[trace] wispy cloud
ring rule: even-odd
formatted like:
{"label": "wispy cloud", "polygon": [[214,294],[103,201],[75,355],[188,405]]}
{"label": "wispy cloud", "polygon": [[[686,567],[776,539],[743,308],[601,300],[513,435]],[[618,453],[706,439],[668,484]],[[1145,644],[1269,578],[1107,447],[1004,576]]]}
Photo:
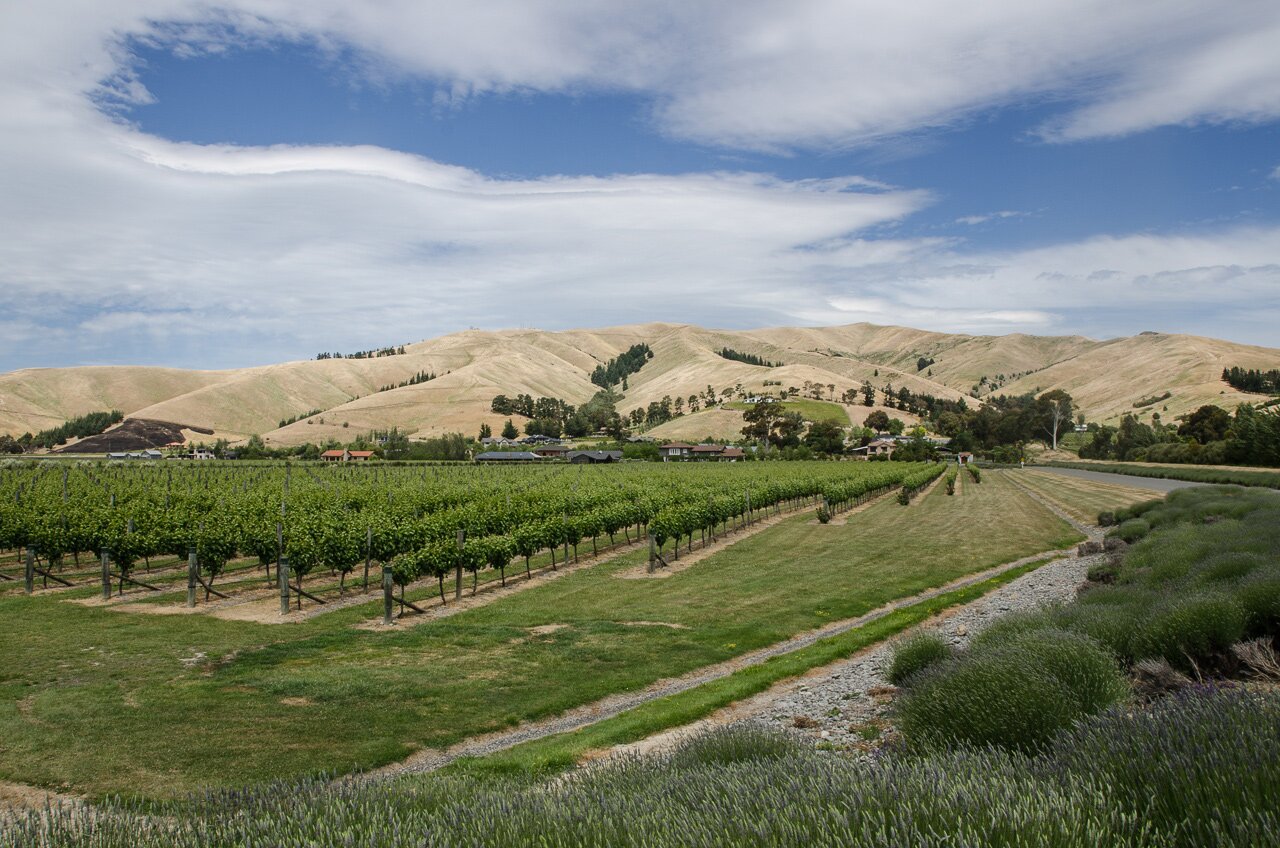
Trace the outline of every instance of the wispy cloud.
{"label": "wispy cloud", "polygon": [[[742,149],[836,148],[966,119],[977,111],[1029,96],[1052,95],[1065,111],[1046,135],[1066,140],[1200,121],[1268,120],[1280,113],[1280,74],[1273,47],[1280,6],[1243,0],[1226,16],[1195,2],[1113,2],[900,6],[816,0],[788,3],[563,4],[549,0],[511,0],[481,5],[274,0],[96,2],[65,0],[9,9],[0,38],[0,281],[6,296],[0,365],[114,359],[228,366],[317,350],[414,339],[474,324],[562,326],[673,318],[717,325],[873,320],[975,330],[1073,331],[1143,319],[1127,311],[1135,293],[1181,310],[1161,315],[1167,324],[1260,340],[1273,339],[1280,285],[1280,230],[1226,230],[1196,238],[1148,236],[1092,240],[1026,252],[977,253],[952,240],[895,238],[890,227],[932,203],[931,192],[860,179],[790,180],[742,172],[502,180],[444,163],[374,147],[249,147],[177,144],[140,133],[103,106],[147,102],[128,47],[137,41],[193,54],[284,41],[318,46],[363,75],[428,79],[452,101],[495,91],[628,91],[652,98],[657,125],[673,136]],[[1003,210],[959,219],[969,226],[1018,214]]]}
{"label": "wispy cloud", "polygon": [[971,226],[986,223],[991,221],[1025,216],[1029,213],[1009,210],[1004,210],[990,213],[969,215],[955,219],[955,223]]}

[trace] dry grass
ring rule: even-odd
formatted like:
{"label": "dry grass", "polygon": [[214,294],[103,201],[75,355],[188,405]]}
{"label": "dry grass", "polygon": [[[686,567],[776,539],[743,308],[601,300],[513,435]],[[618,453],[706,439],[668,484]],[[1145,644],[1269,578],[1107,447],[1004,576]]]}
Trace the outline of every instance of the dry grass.
{"label": "dry grass", "polygon": [[[686,398],[711,386],[719,392],[741,384],[747,391],[760,391],[766,379],[797,387],[807,381],[837,385],[837,394],[868,381],[957,400],[982,376],[1036,371],[1002,388],[1005,392],[1067,388],[1092,420],[1111,420],[1132,409],[1132,402],[1156,389],[1173,391],[1173,397],[1155,407],[1167,419],[1209,401],[1228,406],[1247,399],[1218,380],[1223,365],[1280,368],[1280,351],[1190,336],[1146,335],[1106,342],[1070,337],[948,335],[904,328],[860,324],[829,328],[778,328],[741,332],[712,330],[688,325],[656,323],[554,333],[535,330],[469,331],[408,345],[406,355],[362,360],[303,361],[225,372],[198,372],[136,367],[31,369],[0,376],[0,432],[36,431],[92,410],[118,408],[128,414],[206,427],[232,439],[259,432],[275,445],[350,438],[359,433],[393,426],[418,436],[477,431],[482,422],[498,429],[505,419],[489,412],[494,394],[552,396],[581,404],[597,389],[588,379],[594,367],[641,341],[650,344],[656,357],[631,379],[620,408],[626,412],[667,396]],[[664,426],[660,438],[737,437],[741,424],[717,413],[704,413]],[[771,369],[724,359],[715,352],[726,346],[783,364]],[[400,382],[423,370],[443,375],[431,382],[383,393],[378,388]],[[314,409],[324,409],[324,421],[276,429],[278,421]],[[936,361],[922,372],[915,367],[920,355]],[[854,422],[859,423],[866,407],[850,407]]]}

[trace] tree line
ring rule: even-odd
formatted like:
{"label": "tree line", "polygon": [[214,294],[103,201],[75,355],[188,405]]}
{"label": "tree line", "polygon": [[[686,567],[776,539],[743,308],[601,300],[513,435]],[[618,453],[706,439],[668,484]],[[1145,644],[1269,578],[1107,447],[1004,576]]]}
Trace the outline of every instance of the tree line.
{"label": "tree line", "polygon": [[1266,394],[1280,394],[1280,369],[1269,370],[1247,369],[1234,366],[1223,370],[1222,379],[1234,388],[1243,392]]}
{"label": "tree line", "polygon": [[631,346],[628,350],[604,364],[596,367],[591,375],[591,382],[603,388],[609,389],[621,382],[625,391],[627,377],[639,371],[647,361],[653,358],[654,354],[647,344],[642,343]]}
{"label": "tree line", "polygon": [[101,434],[109,427],[122,421],[125,415],[118,410],[92,412],[71,419],[60,425],[33,434],[28,432],[17,438],[6,435],[0,436],[0,454],[19,454],[42,448],[48,449],[63,445],[71,438],[83,438]]}

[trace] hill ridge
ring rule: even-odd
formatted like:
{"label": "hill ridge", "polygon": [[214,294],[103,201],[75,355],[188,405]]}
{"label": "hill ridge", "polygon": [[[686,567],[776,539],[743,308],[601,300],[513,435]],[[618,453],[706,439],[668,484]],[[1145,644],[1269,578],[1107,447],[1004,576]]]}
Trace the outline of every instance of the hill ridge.
{"label": "hill ridge", "polygon": [[[836,396],[867,381],[955,399],[993,393],[1021,393],[1061,388],[1071,393],[1090,420],[1115,421],[1142,398],[1168,391],[1171,396],[1155,408],[1166,420],[1209,402],[1228,407],[1260,398],[1235,391],[1219,379],[1223,367],[1280,368],[1280,350],[1187,334],[1153,333],[1098,340],[1079,335],[1064,336],[956,334],[864,322],[826,327],[769,327],[745,330],[715,329],[682,322],[648,322],[596,328],[467,330],[403,345],[405,353],[380,357],[297,360],[242,369],[203,370],[148,366],[95,366],[23,369],[0,375],[0,433],[34,432],[90,411],[118,408],[129,417],[186,422],[235,441],[256,432],[275,445],[350,439],[368,430],[395,428],[420,436],[451,432],[475,433],[483,422],[498,430],[506,419],[488,409],[495,394],[550,396],[581,405],[599,388],[589,381],[593,368],[640,342],[650,344],[655,356],[630,378],[620,412],[654,401],[738,386],[753,393],[781,380],[783,388],[808,382],[837,387]],[[778,363],[775,367],[751,365],[719,356],[724,346]],[[734,424],[734,416],[698,414],[720,431]],[[436,379],[382,391],[423,371],[436,374]],[[277,423],[316,409],[323,412],[280,429]]]}

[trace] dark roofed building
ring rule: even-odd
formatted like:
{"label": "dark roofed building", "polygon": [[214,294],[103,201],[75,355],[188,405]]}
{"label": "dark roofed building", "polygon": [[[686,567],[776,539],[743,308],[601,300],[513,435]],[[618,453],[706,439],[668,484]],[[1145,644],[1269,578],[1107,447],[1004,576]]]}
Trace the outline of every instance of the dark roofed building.
{"label": "dark roofed building", "polygon": [[596,451],[580,450],[568,452],[567,456],[568,462],[579,464],[613,463],[622,461],[623,452],[614,450]]}

